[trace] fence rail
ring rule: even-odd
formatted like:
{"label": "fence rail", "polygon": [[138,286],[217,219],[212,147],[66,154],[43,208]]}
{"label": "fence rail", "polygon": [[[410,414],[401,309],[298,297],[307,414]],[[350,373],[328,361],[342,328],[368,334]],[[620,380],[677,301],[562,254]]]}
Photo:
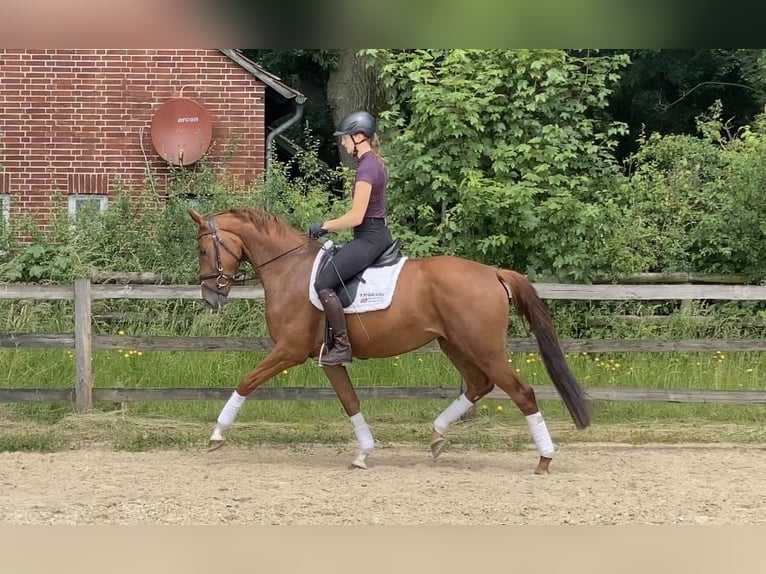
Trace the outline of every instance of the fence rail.
{"label": "fence rail", "polygon": [[[588,285],[549,283],[534,283],[535,288],[541,298],[555,300],[657,300],[766,300],[766,285],[652,284],[648,285],[606,284]],[[200,299],[200,291],[198,285],[123,285],[95,284],[90,287],[92,299]],[[0,286],[0,299],[71,300],[75,298],[75,286],[56,286],[8,284]],[[234,286],[230,294],[230,299],[261,299],[265,296],[261,286]]]}
{"label": "fence rail", "polygon": [[[95,401],[131,402],[138,401],[226,400],[231,388],[93,388],[91,357],[94,350],[114,350],[128,348],[144,351],[268,351],[273,347],[269,338],[223,337],[117,336],[92,334],[92,301],[111,299],[200,299],[199,285],[126,285],[92,284],[91,279],[79,279],[71,286],[22,285],[18,284],[0,285],[0,299],[35,300],[72,300],[74,304],[74,331],[70,333],[0,333],[0,348],[73,348],[75,352],[75,381],[72,389],[0,389],[0,402],[27,403],[74,401],[78,412],[88,412]],[[559,300],[729,300],[766,300],[766,286],[690,284],[615,284],[583,285],[536,283],[535,288],[542,299]],[[755,339],[627,340],[593,339],[564,339],[560,342],[565,352],[766,351],[766,340]],[[606,388],[590,387],[586,390],[593,400],[649,402],[752,404],[766,404],[766,391],[720,391]],[[358,387],[361,399],[440,399],[454,397],[455,388],[423,387]],[[335,396],[333,389],[305,387],[279,388],[266,386],[253,395],[254,400],[332,400]],[[234,286],[230,299],[262,299],[265,295],[262,287]],[[539,350],[534,339],[510,338],[505,349],[515,352],[531,352]],[[553,386],[535,386],[536,396],[546,399],[560,399]],[[438,345],[431,343],[414,352],[439,352]],[[506,399],[505,394],[495,389],[488,397]]]}

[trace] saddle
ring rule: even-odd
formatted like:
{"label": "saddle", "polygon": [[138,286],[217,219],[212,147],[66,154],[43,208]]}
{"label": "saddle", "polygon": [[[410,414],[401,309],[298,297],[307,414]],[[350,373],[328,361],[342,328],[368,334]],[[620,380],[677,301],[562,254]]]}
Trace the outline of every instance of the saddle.
{"label": "saddle", "polygon": [[[356,296],[359,284],[365,282],[363,277],[364,269],[352,277],[345,281],[345,285],[338,286],[335,291],[344,308],[348,307],[354,300]],[[401,259],[400,244],[399,240],[394,240],[367,268],[375,268],[391,266],[396,264]],[[317,274],[321,272],[324,267],[329,264],[333,257],[344,247],[345,243],[333,244],[331,248],[324,251],[320,258],[317,269]]]}

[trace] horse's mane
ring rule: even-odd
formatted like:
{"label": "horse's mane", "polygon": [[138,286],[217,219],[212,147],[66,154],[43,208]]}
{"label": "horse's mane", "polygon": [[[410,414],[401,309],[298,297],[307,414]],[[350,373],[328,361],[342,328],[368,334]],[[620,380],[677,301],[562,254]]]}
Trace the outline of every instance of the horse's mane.
{"label": "horse's mane", "polygon": [[276,215],[267,212],[259,208],[233,208],[219,212],[213,215],[221,215],[228,214],[241,221],[251,223],[261,232],[268,234],[273,230],[280,234],[296,232],[294,228],[282,218]]}

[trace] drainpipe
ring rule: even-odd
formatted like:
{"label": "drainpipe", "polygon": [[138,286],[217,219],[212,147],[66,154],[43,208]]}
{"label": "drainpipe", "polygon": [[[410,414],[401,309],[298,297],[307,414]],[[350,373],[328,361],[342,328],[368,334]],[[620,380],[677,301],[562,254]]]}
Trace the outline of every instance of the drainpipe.
{"label": "drainpipe", "polygon": [[271,168],[271,160],[273,140],[274,140],[276,136],[283,132],[300,120],[303,114],[305,98],[301,99],[296,98],[296,110],[293,116],[268,134],[266,141],[266,180],[269,179]]}

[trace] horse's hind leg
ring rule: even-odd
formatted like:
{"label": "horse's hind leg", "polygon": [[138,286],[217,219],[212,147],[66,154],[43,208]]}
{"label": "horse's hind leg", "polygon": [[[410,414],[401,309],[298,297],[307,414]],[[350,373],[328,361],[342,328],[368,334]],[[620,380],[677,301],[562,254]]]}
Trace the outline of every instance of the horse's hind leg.
{"label": "horse's hind leg", "polygon": [[553,444],[544,419],[537,405],[534,389],[523,381],[512,368],[504,362],[496,361],[490,369],[485,370],[489,379],[508,394],[525,417],[531,435],[540,457],[534,474],[548,474],[548,468],[555,452],[555,448]]}
{"label": "horse's hind leg", "polygon": [[491,391],[496,385],[505,391],[524,415],[540,458],[535,474],[547,474],[555,450],[545,422],[539,410],[533,388],[524,382],[507,363],[503,352],[492,353],[494,360],[477,361],[472,355],[460,351],[458,345],[440,340],[439,345],[463,376],[467,384],[467,391],[446,408],[434,422],[431,447],[433,457],[437,458],[444,444],[444,434],[449,426],[480,399]]}
{"label": "horse's hind leg", "polygon": [[466,383],[466,390],[437,416],[433,423],[430,447],[433,459],[436,460],[442,452],[445,442],[444,436],[451,425],[458,420],[474,406],[476,402],[492,390],[493,386],[481,370],[463,357],[456,348],[443,339],[439,341],[441,348],[462,376]]}

